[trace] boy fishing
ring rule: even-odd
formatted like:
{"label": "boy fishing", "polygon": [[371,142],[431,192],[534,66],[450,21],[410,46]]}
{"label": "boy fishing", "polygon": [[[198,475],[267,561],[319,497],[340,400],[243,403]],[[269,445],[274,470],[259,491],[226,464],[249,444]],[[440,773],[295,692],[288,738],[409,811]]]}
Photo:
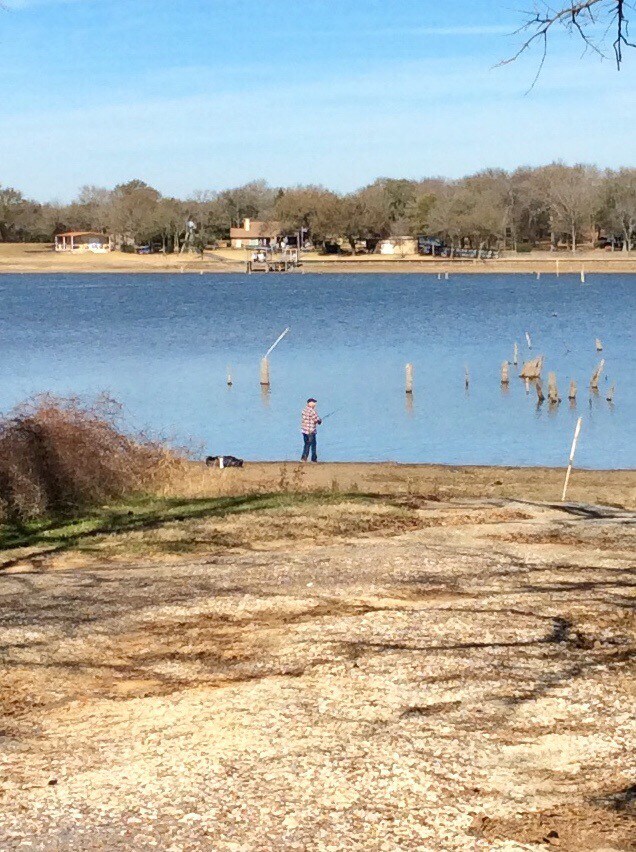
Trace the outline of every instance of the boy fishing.
{"label": "boy fishing", "polygon": [[301,462],[306,462],[311,451],[311,462],[317,462],[317,428],[322,422],[316,410],[317,401],[313,398],[309,398],[301,414],[301,429],[303,437],[303,450],[301,458]]}

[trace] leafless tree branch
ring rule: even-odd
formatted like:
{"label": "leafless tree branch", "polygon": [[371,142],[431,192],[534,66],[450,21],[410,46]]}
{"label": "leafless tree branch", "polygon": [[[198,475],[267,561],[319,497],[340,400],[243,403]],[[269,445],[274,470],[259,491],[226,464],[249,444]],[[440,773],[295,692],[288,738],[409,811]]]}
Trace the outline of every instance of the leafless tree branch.
{"label": "leafless tree branch", "polygon": [[[636,47],[629,37],[629,21],[627,15],[629,9],[635,10],[634,3],[627,0],[579,0],[579,2],[570,2],[555,8],[549,3],[543,2],[533,10],[525,13],[526,21],[515,33],[524,36],[524,40],[516,52],[510,57],[502,61],[500,65],[510,64],[538,43],[541,48],[541,56],[536,76],[530,88],[533,88],[543,68],[547,55],[549,38],[559,26],[582,39],[586,49],[590,49],[602,57],[607,56],[603,49],[607,35],[613,31],[612,49],[617,68],[622,66],[624,47]],[[607,22],[604,35],[597,37],[595,29]]]}

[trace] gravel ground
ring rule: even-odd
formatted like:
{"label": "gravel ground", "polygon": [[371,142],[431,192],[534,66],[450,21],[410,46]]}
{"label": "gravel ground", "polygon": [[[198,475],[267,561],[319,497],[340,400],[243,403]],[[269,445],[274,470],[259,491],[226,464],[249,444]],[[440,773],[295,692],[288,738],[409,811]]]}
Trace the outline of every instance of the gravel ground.
{"label": "gravel ground", "polygon": [[520,849],[633,850],[636,789],[634,691],[634,516],[626,512],[570,513],[539,506],[481,503],[481,521],[423,528],[392,538],[375,537],[243,554],[201,556],[195,560],[50,570],[17,568],[0,576],[0,797],[0,848],[10,850],[515,850]]}

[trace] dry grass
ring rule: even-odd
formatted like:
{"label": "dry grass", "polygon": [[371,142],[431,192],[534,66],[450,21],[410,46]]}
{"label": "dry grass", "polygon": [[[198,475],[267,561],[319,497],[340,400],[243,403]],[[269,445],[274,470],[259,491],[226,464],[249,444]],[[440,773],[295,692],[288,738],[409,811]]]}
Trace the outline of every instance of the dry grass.
{"label": "dry grass", "polygon": [[91,403],[84,403],[77,398],[60,398],[44,394],[24,403],[0,420],[0,518],[17,522],[52,514],[75,511],[156,487],[164,471],[177,461],[166,448],[141,436],[132,439],[122,431],[120,424],[121,409],[112,399],[102,397]]}
{"label": "dry grass", "polygon": [[442,508],[411,497],[389,499],[363,495],[269,494],[187,501],[163,498],[146,498],[108,505],[85,516],[56,522],[37,521],[26,525],[0,527],[0,569],[92,567],[108,563],[122,564],[142,560],[178,561],[185,556],[207,556],[279,549],[291,546],[323,545],[348,539],[398,535],[419,529],[519,521],[531,516],[514,508]]}
{"label": "dry grass", "polygon": [[[329,462],[312,465],[295,462],[249,462],[242,468],[212,469],[199,462],[185,462],[176,468],[162,486],[161,495],[167,497],[195,499],[252,494],[295,493],[368,494],[420,498],[436,501],[491,498],[495,500],[508,499],[555,503],[559,501],[563,485],[564,470],[557,468],[508,467],[381,463]],[[636,505],[636,470],[580,470],[576,469],[571,477],[568,498],[573,501],[634,509]]]}

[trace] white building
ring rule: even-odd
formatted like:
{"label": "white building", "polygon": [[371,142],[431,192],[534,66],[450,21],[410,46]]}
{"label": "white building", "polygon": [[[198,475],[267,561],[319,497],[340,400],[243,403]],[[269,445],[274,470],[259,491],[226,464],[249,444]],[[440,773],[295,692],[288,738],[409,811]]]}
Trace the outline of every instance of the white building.
{"label": "white building", "polygon": [[102,233],[87,231],[75,231],[55,235],[55,251],[60,252],[82,252],[105,253],[112,251],[113,247],[112,238],[108,235]]}

